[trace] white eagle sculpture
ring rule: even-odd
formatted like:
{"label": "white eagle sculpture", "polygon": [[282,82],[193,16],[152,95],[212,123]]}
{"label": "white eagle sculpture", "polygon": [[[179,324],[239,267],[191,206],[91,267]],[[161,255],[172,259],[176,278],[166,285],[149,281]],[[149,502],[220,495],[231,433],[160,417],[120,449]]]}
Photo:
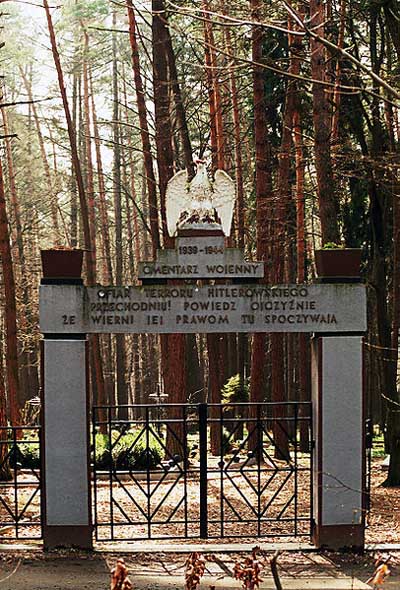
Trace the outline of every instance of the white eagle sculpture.
{"label": "white eagle sculpture", "polygon": [[214,182],[209,180],[205,162],[197,159],[197,173],[189,184],[186,171],[181,171],[175,174],[168,182],[166,193],[166,213],[168,232],[171,237],[175,236],[179,228],[200,224],[203,228],[210,224],[210,229],[214,229],[216,224],[221,227],[223,232],[226,236],[230,235],[235,199],[235,183],[224,170],[216,170]]}

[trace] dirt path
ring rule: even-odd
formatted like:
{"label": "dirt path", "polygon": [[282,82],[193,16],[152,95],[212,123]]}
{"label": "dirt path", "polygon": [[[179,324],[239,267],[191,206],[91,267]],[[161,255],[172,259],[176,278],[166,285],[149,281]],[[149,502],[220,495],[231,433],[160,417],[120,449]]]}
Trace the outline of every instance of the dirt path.
{"label": "dirt path", "polygon": [[109,588],[109,570],[106,562],[101,556],[89,557],[71,555],[73,556],[33,556],[26,558],[22,556],[5,556],[1,559],[0,590],[64,590],[93,589],[97,590]]}
{"label": "dirt path", "polygon": [[[58,552],[50,554],[37,552],[26,555],[11,553],[0,554],[0,590],[108,590],[110,581],[110,570],[118,556],[111,555]],[[364,584],[373,569],[373,556],[357,556],[345,554],[293,553],[284,553],[279,559],[281,579],[285,590],[341,590],[348,589],[359,590],[369,588]],[[130,577],[136,590],[183,590],[184,584],[185,554],[132,554],[124,556],[130,571]],[[206,554],[206,576],[198,590],[208,590],[210,584],[215,585],[218,590],[240,590],[240,583],[232,578],[233,566],[237,560],[243,560],[245,554]],[[400,558],[394,553],[391,566],[393,574],[385,584],[385,588],[392,589],[400,587]],[[263,582],[259,590],[269,590],[274,588],[268,564],[268,555],[260,556]]]}

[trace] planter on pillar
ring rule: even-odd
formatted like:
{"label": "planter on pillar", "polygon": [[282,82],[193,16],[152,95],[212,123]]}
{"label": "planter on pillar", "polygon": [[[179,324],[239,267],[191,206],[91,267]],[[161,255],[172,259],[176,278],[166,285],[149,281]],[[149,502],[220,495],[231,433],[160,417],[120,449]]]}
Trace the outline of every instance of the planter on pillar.
{"label": "planter on pillar", "polygon": [[360,279],[360,270],[362,250],[355,248],[337,248],[335,249],[325,249],[315,250],[315,261],[318,278],[325,280],[334,279],[346,279],[346,282],[350,281],[356,281]]}
{"label": "planter on pillar", "polygon": [[58,248],[52,248],[54,249],[41,250],[41,256],[43,276],[44,279],[75,279],[81,277],[83,261],[83,250],[78,249]]}

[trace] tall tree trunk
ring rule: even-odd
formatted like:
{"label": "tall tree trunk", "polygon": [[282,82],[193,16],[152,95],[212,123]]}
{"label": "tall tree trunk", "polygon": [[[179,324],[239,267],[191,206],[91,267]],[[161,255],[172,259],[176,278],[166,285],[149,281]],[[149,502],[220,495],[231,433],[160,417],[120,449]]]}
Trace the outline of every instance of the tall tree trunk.
{"label": "tall tree trunk", "polygon": [[[78,38],[79,30],[77,26],[73,36],[74,38],[74,50],[72,76],[72,111],[71,115],[72,131],[76,139],[78,108],[78,88],[80,85],[81,78],[80,63],[80,42]],[[77,183],[76,176],[74,172],[74,165],[71,161],[70,194],[70,241],[72,247],[77,247],[78,243],[78,204]],[[75,4],[76,6],[79,0],[75,0]]]}
{"label": "tall tree trunk", "polygon": [[[386,446],[390,456],[388,476],[385,482],[387,486],[400,485],[400,423],[398,419],[399,397],[396,380],[397,366],[397,345],[392,350],[391,328],[397,328],[391,325],[389,291],[390,271],[388,267],[387,246],[388,240],[395,237],[394,233],[390,234],[390,230],[397,231],[398,212],[392,201],[399,197],[390,193],[385,186],[386,180],[379,162],[388,149],[387,138],[381,118],[379,95],[380,87],[374,82],[375,93],[372,99],[371,112],[372,116],[371,135],[372,139],[371,144],[371,170],[370,197],[370,215],[372,230],[373,245],[371,274],[369,279],[375,290],[376,302],[376,314],[378,345],[383,353],[381,359],[382,382],[383,388],[383,404],[386,409],[387,415],[385,437]],[[379,42],[378,22],[379,18],[379,6],[371,5],[369,12],[369,41],[372,69],[375,74],[379,75],[382,64],[380,53],[381,46]],[[390,228],[388,212],[392,206],[392,222],[395,226]],[[394,296],[393,289],[399,289],[395,279],[392,290]],[[398,252],[394,251],[394,256],[397,257]],[[395,308],[398,303],[394,300]],[[391,175],[389,169],[386,174]]]}
{"label": "tall tree trunk", "polygon": [[[223,374],[221,374],[221,350],[218,334],[207,334],[207,348],[209,364],[209,404],[218,404],[221,402],[221,382],[223,382]],[[220,425],[217,419],[220,414],[217,407],[213,405],[210,406],[210,416],[212,420],[210,427],[210,447],[211,453],[215,456],[220,455],[222,451],[221,446]]]}
{"label": "tall tree trunk", "polygon": [[[13,157],[10,138],[6,137],[5,142],[5,148],[7,163],[9,181],[10,203],[15,227],[16,259],[20,274],[16,273],[17,299],[22,300],[23,307],[22,312],[19,317],[19,324],[20,338],[18,343],[19,369],[19,375],[20,379],[18,392],[19,396],[17,401],[19,410],[23,408],[27,400],[37,394],[37,389],[30,389],[32,378],[35,385],[34,375],[30,369],[30,352],[24,348],[23,340],[27,338],[29,331],[29,322],[32,321],[32,309],[29,282],[26,264],[20,204],[19,197],[15,180],[16,174]],[[1,113],[3,122],[4,134],[6,136],[10,134],[6,109],[1,109]],[[18,291],[18,284],[20,288]]]}
{"label": "tall tree trunk", "polygon": [[90,230],[91,254],[94,276],[97,276],[96,261],[97,255],[96,232],[96,216],[95,197],[93,167],[92,152],[91,129],[91,119],[89,101],[89,76],[88,72],[89,66],[88,62],[89,42],[89,37],[85,29],[84,32],[84,50],[83,73],[83,103],[84,135],[86,163],[85,169],[86,177],[86,190],[87,202]]}
{"label": "tall tree trunk", "polygon": [[206,82],[208,98],[210,118],[210,146],[212,162],[212,169],[215,170],[219,168],[218,155],[217,130],[216,117],[216,109],[214,88],[212,70],[211,52],[210,51],[208,33],[208,27],[205,20],[204,28],[205,48]]}
{"label": "tall tree trunk", "polygon": [[[162,227],[164,242],[164,246],[173,247],[173,240],[169,237],[166,223],[165,198],[167,183],[173,174],[173,156],[171,140],[170,108],[169,101],[169,91],[170,83],[168,75],[167,50],[168,41],[165,6],[163,0],[152,0],[153,78],[157,156],[158,164]],[[162,359],[165,390],[169,395],[169,401],[173,403],[182,403],[186,401],[185,338],[183,334],[173,334],[166,336],[161,336],[162,344]],[[171,436],[168,445],[169,450],[182,454],[182,449],[177,449],[176,442]],[[174,432],[178,438],[182,438],[184,432],[180,428]]]}
{"label": "tall tree trunk", "polygon": [[[93,125],[93,130],[95,146],[98,187],[98,206],[100,218],[102,251],[103,263],[103,284],[109,285],[113,285],[113,272],[111,256],[110,234],[109,229],[110,224],[107,210],[106,193],[100,140],[94,96],[93,84],[91,71],[89,71],[89,79]],[[110,334],[102,336],[103,347],[102,358],[104,358],[104,375],[105,399],[110,403],[114,403],[115,395],[112,336]]]}
{"label": "tall tree trunk", "polygon": [[3,367],[3,359],[6,355],[4,355],[2,334],[0,332],[0,481],[8,481],[12,479],[12,475],[8,458],[9,458],[9,441],[7,413],[5,377]]}
{"label": "tall tree trunk", "polygon": [[[332,147],[338,146],[339,140],[339,123],[340,113],[341,93],[340,89],[341,83],[341,61],[338,55],[335,71],[335,82],[333,100],[333,108],[334,110],[332,118]],[[340,48],[344,48],[344,40],[346,17],[346,0],[340,0],[340,15],[339,32],[337,44]]]}
{"label": "tall tree trunk", "polygon": [[[235,213],[236,221],[235,225],[237,229],[237,241],[239,248],[244,248],[245,242],[245,205],[244,194],[243,171],[242,144],[241,134],[240,113],[236,78],[233,63],[231,63],[229,69],[230,93],[232,104],[232,112],[234,141],[235,163],[236,193],[236,202]],[[230,31],[227,27],[225,34],[226,49],[228,54],[232,55],[232,47]]]}
{"label": "tall tree trunk", "polygon": [[[379,96],[380,88],[374,83],[375,94],[372,99],[371,158],[370,213],[373,241],[372,264],[370,281],[374,288],[376,299],[377,343],[381,352],[380,366],[382,374],[383,396],[383,405],[386,410],[386,423],[385,436],[386,448],[390,455],[388,475],[383,485],[390,486],[400,486],[400,446],[399,393],[397,388],[398,348],[399,279],[397,266],[399,258],[399,213],[398,203],[399,193],[398,170],[389,166],[385,175],[379,163],[390,151],[390,144],[382,122]],[[371,4],[369,21],[370,31],[369,37],[372,71],[379,76],[382,65],[380,53],[384,48],[379,37],[379,7]],[[387,245],[390,239],[392,244],[393,267],[392,276],[388,258]],[[391,220],[388,214],[391,206]],[[399,160],[397,154],[394,160]],[[391,180],[387,184],[387,177]]]}
{"label": "tall tree trunk", "polygon": [[388,408],[389,413],[388,418],[388,433],[390,452],[390,459],[388,475],[385,485],[392,485],[396,486],[400,485],[400,432],[399,409],[399,397],[397,386],[399,335],[400,309],[400,278],[399,274],[400,254],[400,207],[399,203],[400,195],[400,187],[398,167],[399,167],[399,159],[398,154],[394,154],[394,160],[393,173],[395,177],[392,208],[393,230],[392,306],[391,347],[389,357],[389,367],[384,369],[390,374],[391,379],[390,404]]}
{"label": "tall tree trunk", "polygon": [[386,24],[391,36],[392,41],[396,51],[398,59],[400,60],[400,8],[398,2],[395,0],[388,0],[382,4],[384,12]]}
{"label": "tall tree trunk", "polygon": [[164,241],[164,247],[173,247],[173,239],[169,237],[166,221],[165,200],[166,191],[168,180],[173,176],[173,154],[171,138],[172,137],[170,115],[169,90],[170,86],[167,57],[167,35],[166,14],[163,0],[152,0],[152,7],[153,16],[152,23],[153,55],[153,76],[157,157],[159,176],[159,185],[162,225],[162,233]]}
{"label": "tall tree trunk", "polygon": [[56,245],[60,244],[60,231],[58,221],[58,211],[57,194],[54,188],[48,158],[45,147],[43,136],[41,129],[40,121],[35,103],[33,99],[31,85],[22,67],[19,65],[19,72],[22,78],[28,98],[31,103],[32,112],[37,134],[39,145],[41,155],[50,198],[50,207],[52,226],[53,240]]}
{"label": "tall tree trunk", "polygon": [[[271,235],[268,221],[270,217],[272,196],[271,159],[271,151],[267,126],[265,94],[264,89],[264,69],[259,65],[263,60],[263,41],[265,36],[262,27],[253,26],[252,31],[253,90],[255,157],[256,228],[257,246],[257,259],[266,261],[270,251],[269,242]],[[265,374],[264,376],[266,335],[262,333],[255,333],[253,337],[251,364],[250,402],[263,402],[265,391]],[[260,21],[260,0],[250,0],[252,18],[256,21]],[[252,436],[249,441],[249,449],[257,453],[262,460],[262,450],[257,448],[258,441],[257,436]],[[254,420],[257,415],[256,407],[250,406],[249,417]],[[269,280],[267,267],[265,263],[265,283]],[[251,421],[249,427],[253,427]]]}
{"label": "tall tree trunk", "polygon": [[9,407],[11,423],[14,426],[19,424],[19,413],[18,402],[20,395],[18,356],[17,326],[16,317],[16,295],[13,264],[11,252],[10,239],[8,227],[9,227],[4,188],[3,171],[1,159],[0,160],[0,260],[2,268],[5,300],[6,349],[6,365]]}
{"label": "tall tree trunk", "polygon": [[[232,61],[232,63],[229,68],[230,93],[232,104],[232,111],[234,142],[235,166],[236,192],[235,225],[237,232],[237,243],[239,248],[244,249],[245,243],[245,217],[246,215],[244,193],[243,168],[241,131],[239,106],[236,77]],[[247,350],[248,338],[247,334],[239,333],[237,336],[237,363],[239,374],[241,390],[244,387],[246,351]],[[226,48],[228,55],[232,55],[232,47],[230,31],[228,27],[225,32],[225,36]]]}
{"label": "tall tree trunk", "polygon": [[104,180],[104,173],[100,139],[94,94],[91,71],[89,74],[92,116],[93,120],[93,129],[95,145],[96,161],[98,185],[98,208],[99,210],[103,249],[104,269],[103,273],[105,284],[109,285],[113,285],[113,272],[111,256],[111,243],[109,227],[110,227],[106,198],[106,192]]}
{"label": "tall tree trunk", "polygon": [[[385,101],[384,105],[392,164],[389,168],[392,179],[391,185],[392,189],[392,216],[393,238],[392,273],[392,306],[391,349],[390,360],[393,367],[391,376],[395,395],[394,401],[398,403],[399,399],[397,388],[398,379],[400,304],[400,208],[399,200],[400,196],[400,162],[399,151],[396,147],[396,140],[395,125],[392,105]],[[398,486],[400,482],[400,427],[398,417],[398,407],[394,403],[391,409],[391,446],[394,450],[391,456],[387,483],[393,482]],[[389,72],[393,70],[392,57],[392,48],[389,33],[386,33],[386,42],[387,66]],[[400,57],[400,43],[397,39],[397,53]],[[396,29],[400,32],[399,24]],[[397,129],[397,139],[399,134]]]}
{"label": "tall tree trunk", "polygon": [[66,121],[69,140],[71,148],[71,156],[74,172],[76,178],[80,204],[83,228],[85,248],[87,252],[86,261],[87,259],[87,270],[88,280],[91,285],[95,285],[95,266],[93,257],[91,236],[88,207],[83,178],[82,171],[78,155],[77,144],[66,91],[55,35],[49,7],[47,0],[43,0],[45,10],[46,14],[53,57],[57,73],[59,88],[63,104]]}
{"label": "tall tree trunk", "polygon": [[[274,211],[275,229],[273,238],[272,259],[272,277],[274,284],[282,283],[284,279],[284,270],[290,255],[287,238],[290,215],[290,186],[289,182],[290,168],[290,155],[292,128],[296,88],[294,79],[288,79],[282,127],[281,148],[278,156],[277,189],[274,201]],[[276,444],[275,456],[280,459],[289,459],[288,437],[287,406],[278,404],[287,400],[285,385],[285,352],[289,349],[284,347],[284,337],[282,333],[272,333],[271,338],[272,393],[271,398],[274,403],[274,436]],[[291,57],[289,65],[289,72],[292,73],[295,65]],[[283,418],[282,422],[277,418]]]}
{"label": "tall tree trunk", "polygon": [[[225,148],[220,84],[218,79],[214,37],[212,26],[208,12],[209,8],[207,0],[202,0],[202,6],[204,22],[205,56],[209,103],[210,125],[210,134],[213,172],[217,169],[226,169],[224,146]],[[209,361],[209,377],[211,397],[214,404],[221,403],[221,390],[226,380],[227,358],[227,341],[228,335],[222,334],[208,334],[207,339],[207,346]],[[211,445],[212,451],[218,454],[220,450],[220,433],[216,421],[211,424]],[[216,419],[219,414],[216,406],[212,406],[210,412],[211,418]]]}
{"label": "tall tree trunk", "polygon": [[214,147],[215,155],[213,161],[213,169],[225,169],[225,155],[224,151],[225,147],[223,123],[221,94],[217,71],[217,63],[215,51],[215,44],[212,26],[208,12],[209,11],[208,0],[202,0],[202,6],[204,22],[205,48],[205,56],[207,76],[209,88],[209,98],[211,118],[211,124],[215,126],[211,134],[212,141],[211,146],[213,151],[213,141],[215,142]]}
{"label": "tall tree trunk", "polygon": [[[96,227],[96,197],[95,193],[92,151],[92,125],[90,107],[90,102],[94,103],[93,95],[90,97],[91,86],[90,81],[89,61],[88,57],[89,53],[89,35],[83,26],[84,34],[83,88],[85,136],[86,174],[86,191],[88,199],[88,208],[92,247],[92,254],[94,261],[94,273],[97,278],[97,250]],[[107,378],[104,378],[103,372],[104,386],[103,400],[111,403],[113,399],[113,389],[110,385],[110,377],[109,370],[112,365],[110,357],[112,348],[110,347],[111,339],[109,335],[103,337],[105,345],[103,348],[106,356]],[[92,367],[96,367],[97,361],[96,356],[97,354],[103,359],[102,349],[100,339],[101,335],[89,335]],[[92,393],[93,399],[101,403],[102,395],[99,391],[97,374],[94,370],[94,377],[92,381],[93,389]],[[102,233],[107,233],[108,228],[102,226]]]}
{"label": "tall tree trunk", "polygon": [[185,167],[187,171],[189,180],[194,177],[195,171],[192,153],[192,149],[182,96],[181,90],[178,78],[176,63],[170,32],[168,27],[165,27],[165,38],[168,61],[169,74],[171,87],[174,98],[177,122],[182,144]]}
{"label": "tall tree trunk", "polygon": [[[132,284],[137,283],[137,273],[138,263],[141,258],[141,245],[138,215],[139,204],[135,184],[136,174],[132,150],[131,133],[127,133],[126,141],[128,148],[128,156],[129,160],[128,164],[129,174],[131,203],[129,199],[126,191],[126,208],[128,232],[128,239],[130,243],[129,255],[130,261],[129,265],[131,273],[130,279]],[[133,388],[132,398],[134,404],[139,404],[143,402],[142,397],[142,377],[140,360],[142,351],[140,337],[138,334],[132,334],[132,344],[131,348],[132,352]],[[125,77],[123,89],[124,94],[125,118],[127,124],[128,122],[128,104]],[[136,408],[135,415],[138,419],[140,412]]]}
{"label": "tall tree trunk", "polygon": [[[71,150],[71,156],[73,168],[76,179],[80,205],[85,248],[86,250],[86,266],[87,278],[89,286],[94,286],[96,283],[95,262],[94,255],[92,248],[92,240],[87,201],[82,172],[79,158],[75,133],[65,87],[64,78],[62,70],[51,16],[49,6],[47,0],[43,0],[47,21],[54,63],[56,68],[59,88],[63,104]],[[102,367],[100,346],[98,336],[94,335],[91,342],[98,395],[98,401],[101,405],[105,403],[105,396],[104,379]]]}
{"label": "tall tree trunk", "polygon": [[[118,81],[117,44],[116,33],[113,31],[112,41],[113,63],[112,73],[113,87],[113,141],[114,145],[113,180],[115,223],[115,247],[116,269],[115,277],[117,285],[123,285],[123,255],[122,232],[122,209],[121,186],[121,170],[120,127],[119,96]],[[115,334],[116,350],[116,373],[117,395],[118,405],[125,406],[128,404],[128,393],[126,379],[126,359],[125,338],[124,334]],[[120,407],[119,418],[125,420],[129,417],[127,407]],[[116,28],[116,13],[114,10],[113,15],[113,27]]]}
{"label": "tall tree trunk", "polygon": [[[306,267],[305,216],[305,204],[304,183],[305,165],[303,151],[302,135],[299,100],[297,99],[295,105],[295,110],[293,116],[293,139],[295,147],[296,179],[296,223],[297,281],[299,284],[306,282]],[[300,333],[298,341],[298,369],[299,391],[299,398],[301,402],[309,401],[310,397],[309,386],[309,355],[308,351],[309,347],[309,335],[305,333]],[[305,420],[301,420],[300,425],[300,450],[304,452],[309,451],[309,434],[308,425]],[[303,404],[299,410],[300,419],[309,414],[308,409]]]}
{"label": "tall tree trunk", "polygon": [[[331,121],[329,100],[324,85],[315,82],[312,86],[313,103],[314,141],[314,148],[318,198],[322,239],[323,244],[329,242],[340,243],[340,236],[338,222],[338,203],[336,197],[331,155]],[[310,41],[311,55],[311,68],[312,78],[317,81],[326,81],[326,70],[325,47],[317,40],[312,37]],[[325,19],[324,0],[310,0],[310,19],[314,30],[322,39],[325,34],[324,25]]]}
{"label": "tall tree trunk", "polygon": [[[134,232],[133,214],[136,210],[135,206],[130,206],[136,203],[135,173],[132,152],[132,145],[130,133],[123,133],[123,128],[121,128],[121,135],[122,143],[127,145],[129,158],[123,152],[122,163],[122,173],[125,198],[126,220],[128,244],[128,267],[127,278],[132,285],[135,281],[137,263],[140,257],[140,245],[137,241]],[[129,124],[127,92],[125,72],[124,66],[122,64],[122,88],[124,112],[124,121],[127,129]],[[128,170],[130,174],[128,183]]]}
{"label": "tall tree trunk", "polygon": [[147,114],[144,90],[141,73],[136,32],[137,28],[134,10],[132,0],[126,0],[129,23],[129,35],[132,55],[131,54],[134,79],[142,145],[148,198],[153,256],[155,258],[156,251],[160,246],[157,197],[155,176],[154,171],[149,132],[147,120]]}

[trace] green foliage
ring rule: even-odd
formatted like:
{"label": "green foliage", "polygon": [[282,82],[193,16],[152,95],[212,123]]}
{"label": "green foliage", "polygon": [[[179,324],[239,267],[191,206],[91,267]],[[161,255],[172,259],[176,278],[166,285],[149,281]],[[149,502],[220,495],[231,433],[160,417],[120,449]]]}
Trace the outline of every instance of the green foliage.
{"label": "green foliage", "polygon": [[372,456],[372,458],[384,458],[388,455],[387,454],[385,447],[384,435],[381,432],[373,437],[373,443],[371,452]]}
{"label": "green foliage", "polygon": [[[368,203],[367,182],[363,179],[355,175],[349,177],[349,198],[345,199],[342,206],[343,232],[344,240],[347,247],[356,248],[362,247],[365,243],[367,239],[367,229]],[[361,176],[361,171],[357,173]]]}
{"label": "green foliage", "polygon": [[[266,110],[267,118],[270,129],[270,140],[272,145],[278,148],[281,142],[282,126],[282,119],[281,114],[287,88],[287,81],[281,76],[277,76],[275,72],[265,69],[265,84]],[[268,30],[266,34],[263,46],[263,55],[267,61],[275,66],[281,62],[287,60],[288,51],[287,40],[284,34],[279,31]]]}
{"label": "green foliage", "polygon": [[38,469],[41,467],[39,442],[18,442],[18,443],[10,445],[9,458],[10,468],[18,467],[24,469]]}
{"label": "green foliage", "polygon": [[228,453],[232,448],[232,444],[233,440],[232,434],[225,428],[223,428],[222,435],[221,446],[222,444],[222,453],[223,455]]}
{"label": "green foliage", "polygon": [[107,434],[96,433],[95,438],[95,457],[94,459],[96,469],[105,469],[110,467],[110,449],[109,438]]}
{"label": "green foliage", "polygon": [[249,401],[249,387],[248,383],[245,383],[241,386],[239,373],[229,378],[228,380],[221,390],[222,402],[226,404],[245,402]]}
{"label": "green foliage", "polygon": [[111,449],[108,435],[100,434],[96,434],[96,452],[95,463],[97,469],[109,469],[111,464],[114,469],[131,470],[154,469],[160,462],[163,455],[163,450],[161,444],[151,433],[147,442],[146,437],[146,432],[138,430],[131,430],[124,434],[114,431],[112,433],[112,438]]}
{"label": "green foliage", "polygon": [[328,242],[324,244],[322,248],[324,250],[342,249],[346,246],[332,242]]}
{"label": "green foliage", "polygon": [[384,458],[388,455],[387,454],[383,445],[378,447],[373,447],[372,452],[372,458],[376,459],[377,458]]}
{"label": "green foliage", "polygon": [[64,15],[72,16],[74,18],[81,21],[85,21],[93,19],[96,19],[107,16],[110,11],[109,3],[104,0],[90,0],[90,3],[86,0],[79,0],[78,2],[67,5],[64,9]]}

